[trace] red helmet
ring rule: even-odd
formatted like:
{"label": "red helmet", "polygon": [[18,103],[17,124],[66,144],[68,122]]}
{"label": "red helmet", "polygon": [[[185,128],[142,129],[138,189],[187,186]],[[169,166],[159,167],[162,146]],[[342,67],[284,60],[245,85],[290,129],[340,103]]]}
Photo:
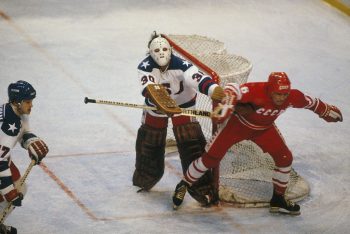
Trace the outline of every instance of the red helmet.
{"label": "red helmet", "polygon": [[270,95],[272,92],[283,93],[289,93],[291,88],[291,84],[289,79],[286,73],[284,72],[272,72],[269,76],[267,84],[267,90]]}

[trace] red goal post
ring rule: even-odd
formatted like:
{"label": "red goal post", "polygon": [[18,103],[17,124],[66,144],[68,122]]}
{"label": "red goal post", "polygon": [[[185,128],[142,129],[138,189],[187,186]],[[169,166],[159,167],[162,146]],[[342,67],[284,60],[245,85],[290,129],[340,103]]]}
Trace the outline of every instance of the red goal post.
{"label": "red goal post", "polygon": [[[272,180],[272,174],[274,167],[274,163],[271,156],[265,153],[254,143],[250,141],[243,141],[231,147],[221,162],[219,168],[215,169],[218,184],[220,200],[242,207],[261,207],[268,206],[271,198],[273,189]],[[252,64],[244,57],[228,53],[223,43],[215,39],[197,35],[168,35],[162,34],[169,42],[172,47],[175,54],[190,61],[207,74],[213,77],[216,82],[222,86],[229,82],[235,82],[241,84],[247,82],[250,73],[252,69]],[[291,175],[286,194],[287,198],[293,201],[298,201],[303,199],[308,196],[310,190],[307,182],[293,169]],[[212,100],[205,95],[199,94],[197,100],[196,108],[201,109],[212,110],[213,106]],[[214,127],[209,119],[199,118],[200,123],[207,140],[211,138]],[[174,142],[173,138],[171,124],[168,128],[168,142]],[[177,149],[169,143],[166,149]]]}

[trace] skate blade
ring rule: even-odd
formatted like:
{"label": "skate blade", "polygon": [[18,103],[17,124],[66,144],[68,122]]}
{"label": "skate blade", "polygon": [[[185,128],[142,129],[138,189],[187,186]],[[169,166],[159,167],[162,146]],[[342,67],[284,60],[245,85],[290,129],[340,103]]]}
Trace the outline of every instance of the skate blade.
{"label": "skate blade", "polygon": [[275,214],[277,213],[291,215],[296,216],[301,214],[300,211],[289,211],[285,209],[278,207],[270,207],[270,213],[275,213]]}
{"label": "skate blade", "polygon": [[180,200],[174,197],[173,198],[173,210],[176,210],[182,205],[183,201],[184,200]]}

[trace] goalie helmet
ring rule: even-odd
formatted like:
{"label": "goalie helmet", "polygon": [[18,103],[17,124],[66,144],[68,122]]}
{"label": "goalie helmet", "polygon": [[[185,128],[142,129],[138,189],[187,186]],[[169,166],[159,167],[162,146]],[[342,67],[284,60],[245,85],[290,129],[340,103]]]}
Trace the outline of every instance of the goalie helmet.
{"label": "goalie helmet", "polygon": [[32,85],[25,81],[21,80],[20,80],[15,83],[11,83],[8,87],[8,92],[9,102],[11,102],[15,101],[19,103],[23,101],[24,100],[31,100],[35,98],[36,96],[36,92]]}
{"label": "goalie helmet", "polygon": [[272,72],[269,76],[267,84],[267,90],[270,95],[272,92],[281,93],[289,93],[291,88],[291,84],[289,79],[286,73],[284,72]]}
{"label": "goalie helmet", "polygon": [[149,45],[149,52],[154,61],[160,66],[166,66],[170,62],[172,50],[171,51],[171,47],[168,41],[164,38],[159,35],[152,40]]}

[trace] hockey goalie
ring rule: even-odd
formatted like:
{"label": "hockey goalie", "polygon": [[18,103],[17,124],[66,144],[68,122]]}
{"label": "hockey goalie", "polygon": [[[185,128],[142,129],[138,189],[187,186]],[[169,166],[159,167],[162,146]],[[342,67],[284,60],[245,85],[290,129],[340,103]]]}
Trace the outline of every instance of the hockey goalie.
{"label": "hockey goalie", "polygon": [[[224,96],[223,89],[213,81],[211,77],[204,74],[194,65],[188,61],[176,56],[172,53],[172,49],[168,41],[159,34],[154,32],[148,44],[149,51],[146,57],[141,62],[138,67],[138,75],[141,88],[141,93],[145,100],[145,104],[152,107],[157,107],[158,110],[144,110],[142,116],[141,125],[138,131],[136,142],[136,158],[135,169],[132,180],[134,185],[139,187],[143,190],[148,191],[162,178],[164,171],[164,160],[167,129],[169,119],[171,119],[181,162],[183,172],[186,172],[190,163],[197,158],[203,153],[206,142],[201,127],[195,117],[181,115],[181,108],[190,108],[194,110],[198,91],[210,97],[214,100],[220,101]],[[203,177],[194,184],[189,192],[192,197],[204,205],[217,201],[217,196],[213,184],[213,178],[209,170]]]}

